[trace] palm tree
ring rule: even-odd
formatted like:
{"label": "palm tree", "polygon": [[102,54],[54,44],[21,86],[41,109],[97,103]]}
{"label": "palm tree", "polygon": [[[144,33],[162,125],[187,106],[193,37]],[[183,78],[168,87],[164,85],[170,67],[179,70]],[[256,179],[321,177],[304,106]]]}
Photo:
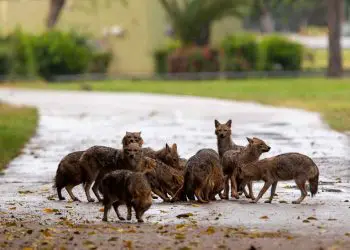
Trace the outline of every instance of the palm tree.
{"label": "palm tree", "polygon": [[213,22],[229,16],[242,17],[244,13],[250,6],[250,0],[159,0],[167,15],[174,30],[176,36],[185,46],[190,44],[203,45],[209,44],[210,36],[210,29]]}

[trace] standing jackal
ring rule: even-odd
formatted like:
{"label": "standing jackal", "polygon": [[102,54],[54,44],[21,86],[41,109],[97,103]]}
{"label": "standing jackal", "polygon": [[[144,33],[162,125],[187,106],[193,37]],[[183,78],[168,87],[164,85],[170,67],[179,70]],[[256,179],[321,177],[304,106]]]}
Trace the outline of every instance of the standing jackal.
{"label": "standing jackal", "polygon": [[[103,221],[108,221],[107,215],[109,210],[113,206],[119,220],[126,220],[120,214],[118,208],[121,204],[126,204],[128,213],[127,216],[127,220],[131,220],[132,214],[132,208],[134,208],[138,222],[143,222],[142,215],[149,209],[152,204],[151,188],[145,176],[144,177],[145,172],[151,170],[147,168],[142,171],[144,172],[135,172],[127,170],[117,170],[107,174],[103,179],[102,183],[104,211]],[[150,164],[149,166],[155,166]]]}
{"label": "standing jackal", "polygon": [[[254,137],[252,138],[247,138],[249,143],[246,147],[241,150],[229,150],[225,152],[221,160],[221,162],[223,169],[225,185],[224,191],[223,198],[228,199],[229,187],[229,181],[231,184],[231,197],[239,198],[237,191],[237,186],[236,181],[238,168],[243,166],[248,163],[253,162],[258,160],[262,153],[267,152],[271,149],[264,141]],[[252,182],[249,182],[248,185],[249,191],[249,195],[244,191],[247,197],[254,199],[252,188]]]}
{"label": "standing jackal", "polygon": [[215,125],[215,133],[217,137],[217,142],[218,152],[221,159],[223,155],[226,151],[231,150],[236,150],[241,151],[244,147],[245,146],[241,146],[234,143],[231,137],[232,132],[231,129],[232,120],[228,120],[226,123],[222,124],[217,120],[214,121]]}
{"label": "standing jackal", "polygon": [[278,181],[294,180],[301,192],[300,198],[292,202],[294,204],[298,204],[302,202],[307,195],[305,184],[307,180],[310,185],[311,196],[314,196],[318,191],[319,169],[312,159],[305,155],[297,153],[285,153],[269,158],[264,159],[248,164],[238,169],[238,178],[237,178],[240,188],[244,187],[248,182],[253,181],[263,180],[265,183],[258,195],[252,202],[255,203],[260,199],[271,185],[271,194],[269,198],[266,202],[271,203],[272,200],[275,193]]}
{"label": "standing jackal", "polygon": [[216,194],[220,194],[224,187],[223,184],[224,184],[222,168],[220,164],[219,155],[214,150],[210,149],[200,149],[194,156],[190,157],[186,164],[186,168],[184,178],[184,185],[183,189],[184,193],[190,200],[194,200],[196,196],[198,201],[202,203],[206,203],[211,200],[215,200]]}

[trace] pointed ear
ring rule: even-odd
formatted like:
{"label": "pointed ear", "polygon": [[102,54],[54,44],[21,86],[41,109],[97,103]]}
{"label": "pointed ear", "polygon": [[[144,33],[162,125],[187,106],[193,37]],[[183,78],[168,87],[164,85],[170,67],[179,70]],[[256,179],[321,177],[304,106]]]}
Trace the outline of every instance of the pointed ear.
{"label": "pointed ear", "polygon": [[247,137],[246,138],[250,145],[251,143],[252,145],[253,141],[251,138]]}
{"label": "pointed ear", "polygon": [[126,135],[130,135],[132,133],[127,131],[126,132],[125,136]]}
{"label": "pointed ear", "polygon": [[230,120],[227,121],[226,124],[229,128],[231,128],[232,122],[231,118]]}
{"label": "pointed ear", "polygon": [[177,144],[175,142],[172,146],[172,150],[176,152],[177,152]]}
{"label": "pointed ear", "polygon": [[136,132],[137,135],[140,136],[141,136],[141,130],[140,132]]}
{"label": "pointed ear", "polygon": [[171,152],[171,150],[168,144],[166,142],[166,144],[165,148],[167,152]]}
{"label": "pointed ear", "polygon": [[215,119],[214,121],[215,125],[215,129],[216,128],[220,125],[220,122],[219,121]]}

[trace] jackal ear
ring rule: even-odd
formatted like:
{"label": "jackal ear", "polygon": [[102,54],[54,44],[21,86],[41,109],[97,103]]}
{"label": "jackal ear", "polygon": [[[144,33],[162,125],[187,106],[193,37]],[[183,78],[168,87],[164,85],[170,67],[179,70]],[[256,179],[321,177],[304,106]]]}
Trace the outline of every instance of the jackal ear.
{"label": "jackal ear", "polygon": [[231,118],[230,120],[227,121],[226,124],[229,128],[231,128],[232,122]]}
{"label": "jackal ear", "polygon": [[133,133],[126,131],[125,135],[131,135]]}
{"label": "jackal ear", "polygon": [[219,121],[215,119],[214,121],[215,125],[215,129],[216,128],[220,125],[220,122]]}
{"label": "jackal ear", "polygon": [[172,150],[176,152],[177,152],[177,144],[175,142],[172,146]]}
{"label": "jackal ear", "polygon": [[136,132],[135,134],[139,136],[141,136],[141,130],[140,132]]}
{"label": "jackal ear", "polygon": [[238,176],[241,176],[242,172],[242,168],[240,167],[238,167],[237,172]]}
{"label": "jackal ear", "polygon": [[166,142],[166,146],[165,147],[167,152],[171,152],[171,150],[168,144]]}
{"label": "jackal ear", "polygon": [[248,137],[246,137],[246,138],[250,145],[251,144],[253,143],[253,139],[252,139]]}

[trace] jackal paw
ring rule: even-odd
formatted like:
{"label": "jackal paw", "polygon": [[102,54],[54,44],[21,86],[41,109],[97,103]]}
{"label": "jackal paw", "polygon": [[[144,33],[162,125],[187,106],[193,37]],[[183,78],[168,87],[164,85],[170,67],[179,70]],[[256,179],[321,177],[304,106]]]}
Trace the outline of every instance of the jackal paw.
{"label": "jackal paw", "polygon": [[88,199],[88,202],[94,202],[96,201],[92,198]]}
{"label": "jackal paw", "polygon": [[154,195],[152,195],[152,199],[158,199],[158,196]]}
{"label": "jackal paw", "polygon": [[130,221],[131,219],[131,215],[129,216],[127,216],[127,220]]}
{"label": "jackal paw", "polygon": [[145,221],[142,219],[138,219],[138,221],[137,219],[138,223],[143,223]]}
{"label": "jackal paw", "polygon": [[73,201],[77,202],[81,202],[80,201],[79,199],[75,197],[73,200]]}
{"label": "jackal paw", "polygon": [[124,221],[126,219],[123,217],[119,217],[119,220]]}
{"label": "jackal paw", "polygon": [[272,203],[272,201],[271,200],[268,200],[264,201],[264,203]]}
{"label": "jackal paw", "polygon": [[104,218],[103,216],[102,221],[107,222],[108,222],[108,220],[105,216]]}
{"label": "jackal paw", "polygon": [[300,204],[300,201],[296,200],[297,201],[292,201],[292,204]]}
{"label": "jackal paw", "polygon": [[59,200],[65,200],[65,197],[59,197]]}
{"label": "jackal paw", "polygon": [[252,200],[251,202],[250,200],[250,203],[254,203],[254,204],[258,202],[256,200]]}

